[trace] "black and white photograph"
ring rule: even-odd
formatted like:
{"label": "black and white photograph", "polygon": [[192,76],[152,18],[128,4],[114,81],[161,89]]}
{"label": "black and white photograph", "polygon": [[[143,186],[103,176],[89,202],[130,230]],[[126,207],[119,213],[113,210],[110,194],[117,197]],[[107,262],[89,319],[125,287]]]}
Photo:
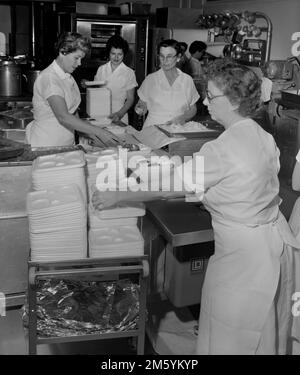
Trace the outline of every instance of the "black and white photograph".
{"label": "black and white photograph", "polygon": [[75,361],[63,360],[75,374],[84,357],[90,374],[106,371],[127,374],[142,370],[199,372],[203,366],[201,356],[300,356],[300,0],[103,0],[0,0],[0,355],[36,358],[66,358],[80,355]]}

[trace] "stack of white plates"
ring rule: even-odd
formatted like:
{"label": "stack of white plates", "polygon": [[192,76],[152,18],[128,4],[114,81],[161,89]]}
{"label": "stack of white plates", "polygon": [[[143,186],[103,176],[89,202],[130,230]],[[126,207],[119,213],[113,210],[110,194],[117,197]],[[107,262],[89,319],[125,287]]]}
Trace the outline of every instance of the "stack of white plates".
{"label": "stack of white plates", "polygon": [[66,185],[29,193],[27,196],[27,209],[29,221],[29,226],[31,250],[31,259],[34,261],[54,261],[76,259],[81,259],[87,257],[87,228],[86,224],[87,220],[86,215],[85,204],[78,186],[74,185]]}
{"label": "stack of white plates", "polygon": [[139,203],[133,206],[119,206],[115,208],[100,211],[90,208],[89,213],[89,256],[92,258],[97,258],[135,256],[139,256],[144,254],[144,240],[137,226],[137,217],[145,215],[145,209],[144,205]]}
{"label": "stack of white plates", "polygon": [[32,181],[34,190],[43,190],[58,186],[69,184],[77,184],[82,194],[85,202],[86,200],[86,184],[84,170],[85,160],[83,151],[77,150],[79,151],[74,151],[50,155],[41,156],[34,160],[32,170]]}
{"label": "stack of white plates", "polygon": [[89,256],[92,258],[106,258],[121,257],[140,256],[144,254],[144,240],[137,226],[124,226],[117,227],[106,227],[99,229],[90,229],[89,234]]}
{"label": "stack of white plates", "polygon": [[143,203],[130,203],[130,207],[128,204],[120,204],[117,206],[119,207],[102,210],[97,212],[97,214],[100,219],[120,219],[134,217],[144,216],[145,214],[145,207]]}

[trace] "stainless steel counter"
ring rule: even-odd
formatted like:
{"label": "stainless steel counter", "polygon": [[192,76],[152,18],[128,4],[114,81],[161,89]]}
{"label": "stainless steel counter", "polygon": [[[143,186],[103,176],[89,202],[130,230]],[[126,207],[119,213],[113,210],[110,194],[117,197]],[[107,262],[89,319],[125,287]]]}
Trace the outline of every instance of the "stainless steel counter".
{"label": "stainless steel counter", "polygon": [[6,303],[8,307],[22,304],[23,302],[27,285],[27,262],[30,246],[29,241],[28,220],[26,210],[26,196],[31,184],[31,163],[28,165],[20,163],[13,165],[6,163],[0,163],[0,265],[0,291],[5,293],[7,299]]}
{"label": "stainless steel counter", "polygon": [[174,247],[187,245],[204,242],[212,241],[214,240],[213,231],[211,224],[211,219],[210,214],[206,211],[202,205],[196,205],[193,203],[186,203],[183,197],[182,199],[180,199],[164,201],[165,200],[151,202],[147,203],[147,213],[152,220],[156,225],[161,235]]}

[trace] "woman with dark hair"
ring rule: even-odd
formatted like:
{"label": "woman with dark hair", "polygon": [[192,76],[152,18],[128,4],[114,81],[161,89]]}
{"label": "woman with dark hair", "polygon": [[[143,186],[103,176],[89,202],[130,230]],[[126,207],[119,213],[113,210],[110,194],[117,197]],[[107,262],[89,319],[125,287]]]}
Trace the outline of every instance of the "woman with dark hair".
{"label": "woman with dark hair", "polygon": [[135,74],[133,70],[124,64],[123,60],[129,49],[127,41],[120,36],[114,34],[108,41],[106,46],[107,54],[109,57],[109,62],[99,67],[94,80],[97,81],[105,81],[107,87],[112,91],[112,113],[110,117],[113,121],[121,120],[128,124],[128,117],[127,113],[134,103],[135,92],[135,88],[137,85]]}
{"label": "woman with dark hair", "polygon": [[[218,138],[203,145],[199,152],[194,154],[192,168],[185,168],[185,164],[174,169],[175,173],[167,181],[175,181],[172,177],[180,176],[186,184],[184,188],[190,192],[192,188],[211,215],[214,233],[215,253],[209,260],[202,291],[197,347],[196,354],[285,354],[291,313],[291,291],[289,280],[292,273],[289,245],[299,246],[279,208],[280,203],[278,174],[279,168],[279,151],[272,136],[250,118],[260,105],[261,83],[256,74],[247,67],[226,59],[219,59],[209,64],[207,74],[208,80],[207,95],[204,101],[212,118],[222,124],[225,130]],[[141,192],[97,192],[92,200],[96,207],[105,208],[116,202],[140,200],[145,201],[154,199],[179,196],[181,192],[162,190],[156,193],[149,190]],[[191,185],[192,181],[203,181],[203,187]],[[197,163],[198,158],[203,158],[204,163]]]}
{"label": "woman with dark hair", "polygon": [[190,60],[189,61],[189,66],[191,75],[193,78],[200,79],[204,77],[204,72],[200,61],[205,53],[207,48],[207,44],[202,41],[196,41],[192,42],[189,48],[189,52],[191,56]]}
{"label": "woman with dark hair", "polygon": [[191,77],[176,67],[176,65],[180,60],[182,54],[180,45],[176,40],[170,39],[159,43],[157,50],[161,68],[156,72],[150,74],[146,77],[138,91],[139,101],[136,106],[136,112],[140,115],[145,115],[148,110],[148,115],[143,127],[158,124],[168,123],[183,124],[192,118],[196,113],[196,103],[199,99],[199,95],[196,89],[193,81]]}
{"label": "woman with dark hair", "polygon": [[33,147],[69,146],[74,144],[74,131],[76,130],[86,134],[90,137],[95,139],[99,138],[107,145],[114,145],[117,143],[111,139],[112,134],[79,118],[77,114],[77,109],[81,100],[79,89],[74,79],[71,74],[81,63],[81,61],[90,49],[91,45],[89,40],[77,33],[73,33],[67,32],[60,35],[56,45],[57,57],[47,68],[43,70],[36,80],[34,85],[33,98],[33,104],[34,120],[26,127],[26,134],[27,142]]}

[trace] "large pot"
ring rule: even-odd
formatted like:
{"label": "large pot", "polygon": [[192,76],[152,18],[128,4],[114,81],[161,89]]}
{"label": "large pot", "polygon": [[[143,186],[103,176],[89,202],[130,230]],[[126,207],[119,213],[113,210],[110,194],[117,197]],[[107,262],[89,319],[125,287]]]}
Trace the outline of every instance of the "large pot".
{"label": "large pot", "polygon": [[34,83],[36,79],[40,73],[42,71],[38,70],[31,70],[26,73],[26,81],[27,81],[26,85],[26,89],[28,93],[33,93],[33,89]]}
{"label": "large pot", "polygon": [[15,62],[11,60],[0,61],[0,96],[20,96],[22,93],[22,71],[20,66]]}

